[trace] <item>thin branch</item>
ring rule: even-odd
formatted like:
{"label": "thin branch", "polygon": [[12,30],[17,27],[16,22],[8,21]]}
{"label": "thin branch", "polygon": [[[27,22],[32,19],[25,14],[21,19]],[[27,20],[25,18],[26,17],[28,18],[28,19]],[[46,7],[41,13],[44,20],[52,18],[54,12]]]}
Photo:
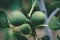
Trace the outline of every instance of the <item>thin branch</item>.
{"label": "thin branch", "polygon": [[[44,0],[40,0],[40,1],[39,5],[40,3],[39,7],[41,11],[45,12],[46,18],[46,20],[44,24],[49,23],[47,22],[46,22],[48,18],[47,13],[44,2]],[[44,28],[46,33],[50,38],[50,40],[53,40],[52,32],[51,31],[48,27],[49,26],[45,26]]]}
{"label": "thin branch", "polygon": [[45,5],[44,0],[40,0],[39,6],[40,10],[46,13],[46,17],[47,15],[47,11]]}
{"label": "thin branch", "polygon": [[57,13],[60,9],[58,8],[56,8],[51,14],[47,20],[46,19],[47,25],[52,17],[53,16],[56,14],[57,14]]}
{"label": "thin branch", "polygon": [[[48,24],[49,22],[53,15],[54,16],[59,10],[59,8],[56,8],[51,14],[49,17],[48,19],[47,17],[47,21],[46,19],[45,24],[49,25]],[[53,36],[50,29],[47,27],[45,27],[45,28],[47,35],[51,36],[50,37],[50,40],[53,40]]]}

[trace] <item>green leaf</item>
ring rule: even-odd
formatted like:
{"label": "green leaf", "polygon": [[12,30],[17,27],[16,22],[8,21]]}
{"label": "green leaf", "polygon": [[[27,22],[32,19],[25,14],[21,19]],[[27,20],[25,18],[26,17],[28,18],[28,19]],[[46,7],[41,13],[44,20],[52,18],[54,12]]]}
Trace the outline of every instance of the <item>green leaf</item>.
{"label": "green leaf", "polygon": [[58,17],[53,16],[49,22],[48,24],[49,28],[55,31],[60,29],[60,21]]}
{"label": "green leaf", "polygon": [[7,16],[8,15],[4,12],[6,11],[1,10],[0,13],[0,29],[7,28],[9,27]]}

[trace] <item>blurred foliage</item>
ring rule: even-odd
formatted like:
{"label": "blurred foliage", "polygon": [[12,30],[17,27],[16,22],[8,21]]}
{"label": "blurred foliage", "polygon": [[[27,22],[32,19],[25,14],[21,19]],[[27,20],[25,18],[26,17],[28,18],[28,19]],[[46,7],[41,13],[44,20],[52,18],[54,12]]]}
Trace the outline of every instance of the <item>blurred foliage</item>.
{"label": "blurred foliage", "polygon": [[60,18],[60,12],[59,10],[55,16]]}
{"label": "blurred foliage", "polygon": [[4,40],[17,40],[17,39],[14,34],[13,30],[9,28],[5,28],[7,29],[3,29],[4,35]]}
{"label": "blurred foliage", "polygon": [[53,0],[56,1],[60,1],[60,0]]}
{"label": "blurred foliage", "polygon": [[3,28],[4,36],[4,40],[29,40],[24,36],[14,32],[12,29],[8,28],[4,29]]}
{"label": "blurred foliage", "polygon": [[17,39],[18,40],[28,40],[26,37],[18,34],[14,34]]}
{"label": "blurred foliage", "polygon": [[57,39],[60,40],[60,38],[57,34]]}
{"label": "blurred foliage", "polygon": [[40,39],[42,40],[50,40],[49,36],[45,35],[45,36]]}
{"label": "blurred foliage", "polygon": [[9,0],[0,0],[0,9],[7,9],[8,7]]}
{"label": "blurred foliage", "polygon": [[10,39],[9,34],[9,28],[5,28],[7,29],[3,29],[4,33],[4,40],[9,40]]}
{"label": "blurred foliage", "polygon": [[9,9],[12,10],[16,10],[21,8],[22,6],[22,1],[24,0],[10,0],[9,3]]}
{"label": "blurred foliage", "polygon": [[50,1],[46,0],[45,3],[47,9],[48,17],[56,8],[60,8],[60,1],[57,1],[53,0],[49,2]]}
{"label": "blurred foliage", "polygon": [[[0,10],[2,8],[2,9],[6,9],[6,10],[17,10],[17,9],[20,9],[20,8],[25,7],[26,8],[26,4],[28,4],[28,6],[27,7],[30,7],[31,8],[32,5],[32,0],[0,0]],[[23,1],[25,1],[23,2]],[[23,5],[25,5],[23,6]],[[24,3],[25,2],[25,3]]]}

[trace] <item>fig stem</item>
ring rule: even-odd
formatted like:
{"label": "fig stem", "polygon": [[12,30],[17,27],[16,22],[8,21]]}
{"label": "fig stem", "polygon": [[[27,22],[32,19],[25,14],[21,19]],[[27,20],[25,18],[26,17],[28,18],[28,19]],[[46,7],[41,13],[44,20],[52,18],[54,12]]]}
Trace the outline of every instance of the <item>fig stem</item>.
{"label": "fig stem", "polygon": [[36,40],[36,36],[35,27],[32,26],[31,29],[32,27],[32,35],[34,39],[35,40]]}
{"label": "fig stem", "polygon": [[28,15],[30,17],[34,8],[36,3],[37,3],[37,0],[35,0],[33,4],[32,3],[32,7]]}
{"label": "fig stem", "polygon": [[11,28],[9,31],[10,40],[14,40],[13,36],[13,32]]}
{"label": "fig stem", "polygon": [[[28,15],[29,17],[29,19],[35,6],[38,0],[35,0],[33,4],[32,2],[32,7]],[[31,27],[32,29],[32,33],[34,40],[36,40],[36,35],[35,28]],[[31,25],[32,27],[32,24]]]}

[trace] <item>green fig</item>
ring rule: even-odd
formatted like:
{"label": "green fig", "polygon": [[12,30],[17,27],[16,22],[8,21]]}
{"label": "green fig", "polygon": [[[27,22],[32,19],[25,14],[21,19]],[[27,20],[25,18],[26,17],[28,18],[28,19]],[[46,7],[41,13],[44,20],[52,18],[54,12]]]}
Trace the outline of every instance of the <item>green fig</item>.
{"label": "green fig", "polygon": [[31,34],[32,30],[31,31],[31,26],[28,24],[24,24],[20,26],[20,32],[26,35],[27,34]]}
{"label": "green fig", "polygon": [[46,18],[46,17],[44,13],[40,11],[37,11],[33,13],[31,17],[31,19],[32,23],[38,25],[36,24],[40,25],[38,24],[43,24]]}
{"label": "green fig", "polygon": [[15,26],[18,26],[24,23],[27,23],[28,21],[24,14],[22,12],[18,11],[13,11],[11,14],[9,19],[11,24]]}

